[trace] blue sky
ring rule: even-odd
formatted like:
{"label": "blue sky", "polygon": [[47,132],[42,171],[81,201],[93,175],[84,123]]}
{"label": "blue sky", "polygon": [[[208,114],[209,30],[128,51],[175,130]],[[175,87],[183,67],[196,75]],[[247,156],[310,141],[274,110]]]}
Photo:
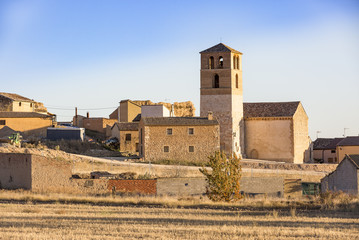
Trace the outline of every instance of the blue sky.
{"label": "blue sky", "polygon": [[[316,136],[316,131],[321,131],[319,137],[341,137],[345,127],[347,135],[359,135],[359,0],[325,0],[207,1],[132,1],[56,0],[52,1],[40,0],[0,0],[0,91],[15,93],[43,102],[50,112],[57,114],[60,121],[70,120],[74,113],[73,108],[89,109],[90,115],[107,117],[122,99],[165,101],[173,102],[192,100],[199,114],[199,52],[222,41],[231,47],[243,52],[243,76],[244,102],[272,101],[301,101],[309,117],[309,133],[313,140]],[[80,110],[79,114],[86,114],[86,110]]]}

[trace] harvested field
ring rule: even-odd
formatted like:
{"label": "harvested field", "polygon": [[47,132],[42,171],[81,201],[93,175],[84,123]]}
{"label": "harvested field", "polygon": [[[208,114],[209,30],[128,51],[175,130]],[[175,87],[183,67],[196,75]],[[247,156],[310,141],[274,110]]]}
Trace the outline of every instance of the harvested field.
{"label": "harvested field", "polygon": [[[321,205],[319,201],[309,202],[292,202],[284,201],[276,202],[268,200],[257,201],[246,200],[236,203],[215,203],[199,199],[141,198],[107,198],[81,197],[50,194],[42,195],[19,191],[0,191],[0,239],[164,239],[352,239],[359,239],[359,206],[358,199],[339,194],[334,200]],[[325,201],[331,200],[334,195],[329,197]],[[347,203],[340,207],[343,202]]]}
{"label": "harvested field", "polygon": [[343,212],[299,211],[294,213],[284,210],[240,210],[200,209],[162,208],[120,206],[116,207],[108,206],[93,206],[85,204],[13,204],[1,203],[0,208],[0,235],[2,239],[115,239],[244,239],[355,239],[359,239],[359,219],[349,212]]}

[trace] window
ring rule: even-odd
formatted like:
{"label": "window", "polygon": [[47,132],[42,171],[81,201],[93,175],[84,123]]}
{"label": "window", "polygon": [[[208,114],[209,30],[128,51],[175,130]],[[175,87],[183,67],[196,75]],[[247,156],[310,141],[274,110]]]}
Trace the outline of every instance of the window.
{"label": "window", "polygon": [[236,88],[238,89],[239,88],[238,75],[237,73],[236,75]]}
{"label": "window", "polygon": [[236,58],[237,57],[233,56],[233,69],[236,69]]}
{"label": "window", "polygon": [[125,137],[126,142],[127,141],[131,141],[131,134],[126,134]]}
{"label": "window", "polygon": [[189,146],[189,152],[194,152],[194,146]]}
{"label": "window", "polygon": [[21,107],[21,102],[19,102],[19,106]]}
{"label": "window", "polygon": [[213,88],[219,88],[219,77],[217,73],[214,77],[213,86]]}
{"label": "window", "polygon": [[223,68],[223,58],[221,55],[219,58],[219,68]]}
{"label": "window", "polygon": [[188,128],[188,134],[190,135],[194,135],[194,128]]}
{"label": "window", "polygon": [[0,120],[0,125],[6,125],[6,120]]}
{"label": "window", "polygon": [[336,153],[336,150],[331,150],[331,153]]}
{"label": "window", "polygon": [[164,146],[164,152],[169,152],[169,146]]}
{"label": "window", "polygon": [[32,107],[32,103],[30,103],[30,107]]}
{"label": "window", "polygon": [[167,135],[172,135],[172,128],[167,128]]}
{"label": "window", "polygon": [[209,59],[209,69],[214,69],[214,59],[212,55]]}
{"label": "window", "polygon": [[139,143],[134,144],[136,145],[135,148],[136,148],[136,152],[139,152]]}
{"label": "window", "polygon": [[237,69],[241,70],[240,69],[240,59],[241,58],[237,57]]}

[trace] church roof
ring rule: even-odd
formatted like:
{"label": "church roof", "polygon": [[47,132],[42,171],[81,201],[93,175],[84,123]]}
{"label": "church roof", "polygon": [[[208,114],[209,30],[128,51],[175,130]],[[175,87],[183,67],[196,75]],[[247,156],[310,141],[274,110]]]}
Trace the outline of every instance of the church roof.
{"label": "church roof", "polygon": [[220,43],[212,47],[202,51],[200,53],[218,52],[231,52],[235,53],[242,54],[242,53],[236,50],[231,48],[224,44]]}
{"label": "church roof", "polygon": [[34,101],[28,98],[21,96],[17,94],[11,93],[0,92],[0,96],[3,96],[14,101],[32,102],[34,102]]}
{"label": "church roof", "polygon": [[263,117],[293,117],[300,103],[301,102],[298,101],[294,102],[267,102],[261,103],[263,102],[255,103],[243,103],[243,112],[244,118]]}
{"label": "church roof", "polygon": [[165,126],[180,126],[209,125],[218,125],[218,121],[214,119],[215,120],[208,120],[208,118],[204,117],[146,117],[141,119],[142,122],[143,120],[144,125]]}

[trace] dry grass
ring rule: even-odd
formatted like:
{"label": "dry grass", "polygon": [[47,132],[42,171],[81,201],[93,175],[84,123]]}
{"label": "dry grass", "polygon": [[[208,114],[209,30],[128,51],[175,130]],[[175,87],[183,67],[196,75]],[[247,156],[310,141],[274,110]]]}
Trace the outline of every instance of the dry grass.
{"label": "dry grass", "polygon": [[96,206],[85,204],[33,204],[29,202],[24,204],[0,203],[0,238],[5,239],[111,239],[353,239],[359,239],[359,221],[358,217],[347,212],[343,213],[338,212],[333,215],[320,211],[301,211],[295,219],[287,212],[283,210],[276,210],[276,216],[269,210],[241,210],[168,208],[164,207],[160,208],[131,206]]}
{"label": "dry grass", "polygon": [[[79,196],[60,194],[36,194],[26,191],[4,191],[0,192],[0,239],[137,239],[301,239],[359,239],[359,207],[357,198],[345,198],[343,194],[337,194],[331,197],[330,205],[336,207],[328,208],[325,202],[328,196],[310,201],[295,201],[264,199],[248,199],[235,203],[213,203],[207,199],[193,198],[180,199],[167,197],[123,197],[119,198]],[[344,208],[343,202],[348,203]]]}

